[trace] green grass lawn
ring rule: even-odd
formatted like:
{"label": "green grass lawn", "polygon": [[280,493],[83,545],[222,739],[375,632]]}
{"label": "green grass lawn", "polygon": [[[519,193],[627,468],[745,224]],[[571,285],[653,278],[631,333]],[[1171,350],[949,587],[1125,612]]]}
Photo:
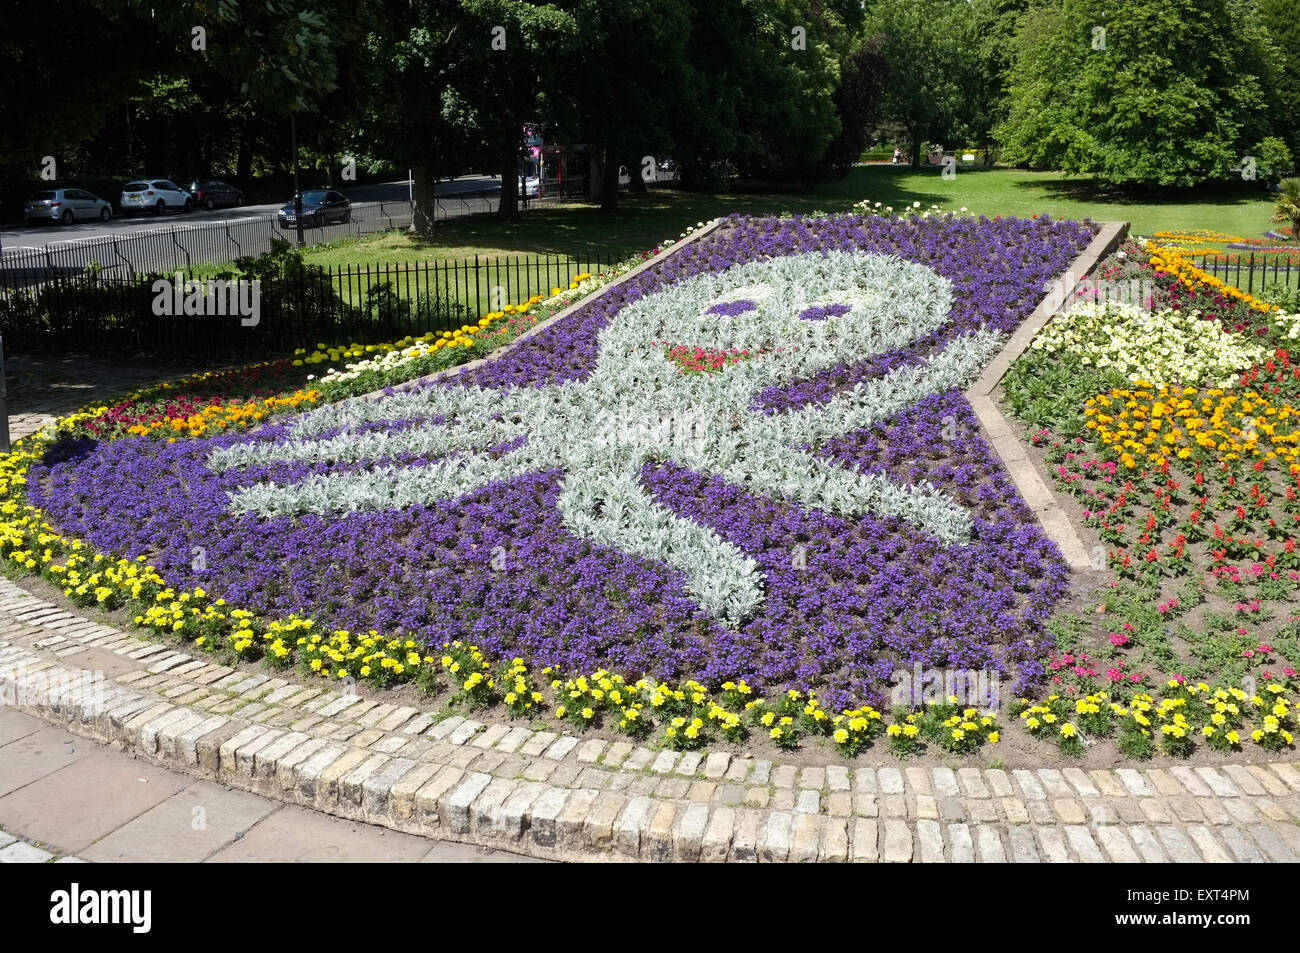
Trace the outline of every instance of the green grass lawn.
{"label": "green grass lawn", "polygon": [[1055,173],[999,169],[959,169],[954,179],[944,180],[937,169],[916,172],[884,165],[853,170],[868,197],[898,207],[916,201],[955,209],[964,206],[976,214],[1026,217],[1036,213],[1075,219],[1091,218],[1095,221],[1129,221],[1134,235],[1149,235],[1162,230],[1207,229],[1260,240],[1271,225],[1272,202],[1257,183],[1230,183],[1183,191],[1133,193],[1099,190],[1089,182]]}
{"label": "green grass lawn", "polygon": [[321,264],[441,260],[529,253],[627,256],[680,233],[697,222],[732,213],[772,214],[843,210],[865,198],[899,208],[917,201],[955,210],[963,206],[977,214],[1027,217],[1038,212],[1056,217],[1130,221],[1134,235],[1149,235],[1159,230],[1206,229],[1259,239],[1270,227],[1271,201],[1255,183],[1234,183],[1186,192],[1132,194],[1097,190],[1090,183],[1058,174],[1002,169],[960,168],[954,178],[944,181],[938,168],[916,170],[888,165],[856,167],[843,179],[819,183],[809,190],[781,192],[735,192],[712,196],[669,190],[623,196],[619,211],[607,215],[591,204],[571,204],[533,208],[512,223],[487,215],[440,223],[432,238],[395,233],[342,241],[308,250],[308,260]]}

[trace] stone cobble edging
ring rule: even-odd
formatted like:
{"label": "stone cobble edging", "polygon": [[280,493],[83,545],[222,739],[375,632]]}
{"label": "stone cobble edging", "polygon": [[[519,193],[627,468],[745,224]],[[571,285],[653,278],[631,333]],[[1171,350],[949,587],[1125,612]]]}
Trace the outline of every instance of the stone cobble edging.
{"label": "stone cobble edging", "polygon": [[1011,366],[1029,347],[1038,333],[1061,308],[1080,281],[1092,272],[1101,261],[1122,242],[1128,231],[1128,223],[1102,223],[1099,232],[1061,277],[1058,284],[1026,319],[966,392],[966,397],[983,428],[990,444],[1005,465],[1017,490],[1038,519],[1045,532],[1059,547],[1068,565],[1077,571],[1095,568],[1084,544],[1051,490],[1034,467],[1018,428],[1012,426],[998,408],[994,395]]}
{"label": "stone cobble edging", "polygon": [[76,616],[0,579],[0,699],[73,733],[128,750],[151,762],[325,813],[416,834],[555,859],[645,861],[930,861],[1037,862],[1296,861],[1300,856],[1300,763],[1156,768],[1003,770],[970,766],[800,767],[723,752],[677,752],[421,711],[217,664]]}

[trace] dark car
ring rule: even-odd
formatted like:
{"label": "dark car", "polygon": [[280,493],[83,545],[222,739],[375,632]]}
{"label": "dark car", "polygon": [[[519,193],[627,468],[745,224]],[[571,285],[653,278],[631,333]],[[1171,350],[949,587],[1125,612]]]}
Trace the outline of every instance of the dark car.
{"label": "dark car", "polygon": [[190,183],[188,189],[198,207],[211,210],[219,206],[235,207],[243,204],[243,195],[240,190],[220,180],[196,180]]}
{"label": "dark car", "polygon": [[[311,190],[301,193],[303,227],[318,227],[334,223],[345,223],[351,220],[351,204],[340,192],[324,190]],[[278,219],[281,229],[295,228],[297,224],[295,204],[291,201],[279,210]]]}

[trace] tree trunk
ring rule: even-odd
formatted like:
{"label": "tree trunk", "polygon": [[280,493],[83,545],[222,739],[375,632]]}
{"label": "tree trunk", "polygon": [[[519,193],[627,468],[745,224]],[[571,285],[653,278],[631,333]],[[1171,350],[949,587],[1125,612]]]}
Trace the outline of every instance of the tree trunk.
{"label": "tree trunk", "polygon": [[615,212],[618,207],[618,177],[619,163],[617,159],[615,150],[607,146],[604,150],[602,163],[601,200],[601,211],[606,212]]}
{"label": "tree trunk", "polygon": [[434,188],[434,179],[432,170],[426,166],[414,166],[412,173],[414,180],[414,201],[413,220],[410,230],[423,235],[432,235],[436,219],[436,196]]}
{"label": "tree trunk", "polygon": [[251,175],[252,149],[250,122],[246,115],[241,127],[237,158],[236,173],[236,180],[240,188],[247,189],[249,185],[249,180]]}
{"label": "tree trunk", "polygon": [[518,217],[519,165],[519,147],[517,138],[511,137],[501,150],[499,159],[501,172],[501,190],[498,216],[504,219],[514,219]]}
{"label": "tree trunk", "polygon": [[603,152],[594,150],[589,153],[587,165],[587,198],[595,203],[603,198],[604,172]]}
{"label": "tree trunk", "polygon": [[642,176],[643,172],[643,167],[639,161],[633,158],[629,158],[623,162],[628,168],[630,181],[629,188],[632,193],[637,194],[645,194],[647,190],[646,182]]}

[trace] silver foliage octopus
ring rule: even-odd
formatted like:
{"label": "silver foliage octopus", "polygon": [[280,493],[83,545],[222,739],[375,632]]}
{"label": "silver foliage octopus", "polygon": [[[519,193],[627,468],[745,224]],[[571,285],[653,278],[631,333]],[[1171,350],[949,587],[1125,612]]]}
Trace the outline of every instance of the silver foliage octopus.
{"label": "silver foliage octopus", "polygon": [[[393,509],[455,498],[531,472],[563,468],[558,508],[572,533],[622,551],[663,561],[684,573],[686,588],[704,609],[726,624],[736,626],[762,605],[762,578],[754,561],[710,529],[678,516],[652,499],[638,481],[645,462],[670,459],[692,470],[721,477],[749,491],[849,517],[867,514],[901,517],[955,546],[970,540],[971,517],[964,508],[928,484],[903,485],[879,475],[854,473],[801,449],[882,421],[926,396],[964,383],[1002,343],[1002,336],[984,328],[955,338],[926,360],[840,392],[828,402],[767,415],[750,407],[757,393],[836,365],[899,349],[945,324],[952,304],[951,282],[920,264],[869,253],[828,252],[751,262],[668,286],[623,308],[600,333],[595,368],[585,381],[498,390],[450,384],[330,405],[297,417],[285,442],[248,442],[214,450],[207,463],[216,470],[281,461],[369,461],[365,470],[313,475],[293,485],[258,483],[229,494],[231,511],[268,517]],[[664,342],[749,353],[714,374],[686,374],[665,356]],[[427,465],[406,468],[383,462],[403,453],[440,457]],[[435,417],[445,421],[356,431],[357,425]],[[480,451],[504,444],[512,449],[492,457]]]}

